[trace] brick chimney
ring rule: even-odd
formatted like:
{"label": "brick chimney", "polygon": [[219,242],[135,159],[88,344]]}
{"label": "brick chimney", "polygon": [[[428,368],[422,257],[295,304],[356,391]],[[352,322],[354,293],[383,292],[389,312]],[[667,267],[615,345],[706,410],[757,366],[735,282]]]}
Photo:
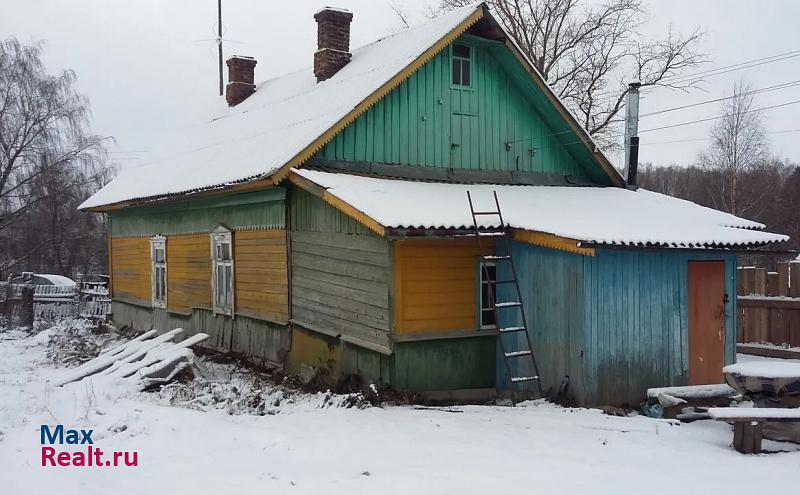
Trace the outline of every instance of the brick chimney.
{"label": "brick chimney", "polygon": [[241,56],[234,56],[226,61],[229,70],[228,77],[228,83],[226,87],[226,100],[229,106],[236,106],[248,97],[255,92],[254,75],[254,71],[257,61],[251,57]]}
{"label": "brick chimney", "polygon": [[314,72],[318,82],[326,80],[334,75],[350,61],[352,55],[349,51],[350,47],[350,26],[353,16],[352,12],[344,9],[325,7],[317,12],[314,17],[318,24],[318,48],[314,55]]}

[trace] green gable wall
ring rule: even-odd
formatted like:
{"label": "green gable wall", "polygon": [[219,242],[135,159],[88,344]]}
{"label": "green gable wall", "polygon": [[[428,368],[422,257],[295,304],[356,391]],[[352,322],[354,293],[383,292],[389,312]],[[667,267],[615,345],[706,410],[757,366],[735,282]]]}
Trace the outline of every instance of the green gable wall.
{"label": "green gable wall", "polygon": [[260,191],[207,198],[199,198],[175,203],[127,208],[109,213],[111,237],[151,236],[155,234],[170,235],[210,232],[216,226],[222,224],[234,230],[240,230],[260,228],[285,228],[285,188],[275,187]]}
{"label": "green gable wall", "polygon": [[[504,45],[466,35],[456,41],[473,46],[472,87],[465,89],[451,86],[451,49],[445,49],[341,132],[318,153],[318,157],[327,159],[378,162],[446,168],[538,172],[580,176],[607,182],[604,174],[583,149],[583,155],[573,152],[572,143],[578,140],[574,134],[563,132],[564,121],[551,108],[547,116],[536,108],[550,108],[542,103],[543,96],[519,63],[509,61],[513,56]],[[557,130],[551,123],[562,124]]]}

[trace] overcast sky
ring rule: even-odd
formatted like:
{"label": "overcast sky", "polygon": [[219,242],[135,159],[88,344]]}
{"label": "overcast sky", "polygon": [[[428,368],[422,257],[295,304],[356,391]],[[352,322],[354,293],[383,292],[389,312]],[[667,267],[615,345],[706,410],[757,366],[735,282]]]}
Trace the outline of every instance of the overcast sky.
{"label": "overcast sky", "polygon": [[[51,72],[67,69],[76,71],[80,90],[91,99],[94,132],[117,138],[112,155],[122,166],[144,160],[169,130],[206,118],[222,101],[217,92],[217,59],[215,43],[216,0],[0,0],[0,36],[15,36],[24,41],[45,40],[45,63]],[[353,10],[352,47],[356,47],[399,29],[399,22],[386,0],[303,0],[288,2],[257,0],[224,0],[225,57],[235,54],[255,56],[257,81],[311,65],[316,42],[313,13],[323,5],[332,4]],[[800,50],[800,31],[796,30],[800,12],[799,0],[644,0],[651,16],[641,33],[649,38],[663,36],[671,25],[674,30],[688,32],[699,26],[707,32],[703,46],[711,61],[699,70],[706,70],[793,51]],[[641,113],[730,95],[735,80],[743,78],[757,89],[800,79],[800,56],[785,60],[708,78],[703,90],[686,94],[662,89],[651,92],[641,101]],[[691,163],[706,144],[702,141],[664,142],[705,139],[713,121],[642,134],[641,161],[659,164]],[[800,132],[783,132],[800,129],[800,103],[765,111],[764,119],[775,154],[800,162]],[[640,130],[711,117],[719,114],[719,104],[710,104],[642,119]],[[800,100],[800,86],[756,95],[758,108]],[[429,0],[408,0],[399,2],[414,19]]]}

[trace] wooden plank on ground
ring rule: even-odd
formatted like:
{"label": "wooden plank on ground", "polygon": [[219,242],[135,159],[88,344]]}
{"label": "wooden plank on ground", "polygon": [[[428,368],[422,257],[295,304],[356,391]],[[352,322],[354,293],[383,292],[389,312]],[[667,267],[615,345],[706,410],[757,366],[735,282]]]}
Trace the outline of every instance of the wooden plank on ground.
{"label": "wooden plank on ground", "polygon": [[800,350],[783,349],[775,347],[768,347],[743,344],[737,344],[737,353],[774,358],[787,359],[800,359]]}

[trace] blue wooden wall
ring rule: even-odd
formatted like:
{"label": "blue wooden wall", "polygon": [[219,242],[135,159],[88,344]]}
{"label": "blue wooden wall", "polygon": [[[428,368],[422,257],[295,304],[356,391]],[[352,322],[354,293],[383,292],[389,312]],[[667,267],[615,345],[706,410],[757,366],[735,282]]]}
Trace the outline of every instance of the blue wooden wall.
{"label": "blue wooden wall", "polygon": [[[726,291],[730,296],[726,311],[726,364],[735,361],[735,318],[736,254],[689,251],[598,250],[594,257],[580,255],[514,242],[511,248],[517,267],[531,335],[539,361],[543,387],[556,389],[565,375],[570,375],[570,390],[580,404],[635,404],[644,399],[647,387],[687,384],[688,372],[687,265],[690,260],[720,260],[726,262]],[[504,367],[498,362],[498,381],[504,386]]]}

